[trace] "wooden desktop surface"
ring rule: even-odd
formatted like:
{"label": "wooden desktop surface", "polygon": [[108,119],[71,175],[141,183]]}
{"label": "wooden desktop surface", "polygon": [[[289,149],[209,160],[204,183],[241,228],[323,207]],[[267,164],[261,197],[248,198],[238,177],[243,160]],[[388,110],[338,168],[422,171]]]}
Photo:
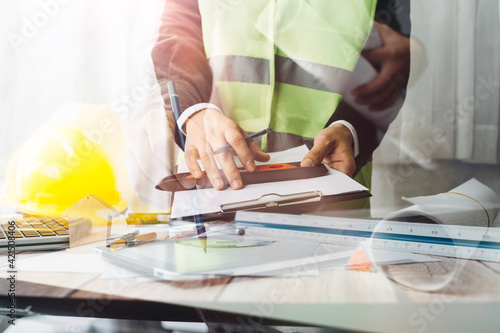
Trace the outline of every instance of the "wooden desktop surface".
{"label": "wooden desktop surface", "polygon": [[[378,267],[369,272],[335,269],[322,270],[318,275],[307,275],[288,277],[232,277],[181,282],[140,281],[136,278],[120,279],[101,279],[99,274],[55,273],[18,271],[16,295],[20,297],[48,297],[62,299],[121,300],[125,299],[151,301],[251,315],[255,318],[265,317],[313,325],[389,332],[476,331],[491,331],[492,327],[500,328],[500,263],[439,257],[443,261],[437,262],[403,264]],[[9,282],[3,278],[0,282],[0,295],[5,296],[9,287]],[[432,290],[437,284],[448,279],[446,286],[439,290]],[[394,281],[401,281],[423,290],[408,287]]]}

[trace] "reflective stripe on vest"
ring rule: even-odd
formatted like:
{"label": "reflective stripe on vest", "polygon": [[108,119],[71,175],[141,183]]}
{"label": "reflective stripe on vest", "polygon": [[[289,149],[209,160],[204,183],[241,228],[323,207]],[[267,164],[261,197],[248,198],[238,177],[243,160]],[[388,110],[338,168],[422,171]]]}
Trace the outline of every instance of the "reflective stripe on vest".
{"label": "reflective stripe on vest", "polygon": [[[340,68],[278,56],[275,56],[275,68],[276,72],[275,81],[278,82],[307,88],[341,94],[343,90],[342,83],[348,80],[351,72]],[[208,59],[213,72],[215,81],[243,82],[261,84],[270,84],[269,61],[270,60],[252,57],[228,55],[226,56],[216,56]]]}

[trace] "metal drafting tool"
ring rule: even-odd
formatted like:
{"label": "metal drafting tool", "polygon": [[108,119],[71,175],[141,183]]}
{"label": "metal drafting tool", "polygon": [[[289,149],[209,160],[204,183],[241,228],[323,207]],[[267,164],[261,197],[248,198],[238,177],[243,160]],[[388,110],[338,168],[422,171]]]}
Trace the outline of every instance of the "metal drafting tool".
{"label": "metal drafting tool", "polygon": [[245,211],[237,211],[235,219],[236,227],[245,228],[247,234],[301,240],[311,240],[326,243],[342,245],[359,246],[363,241],[363,246],[376,249],[409,252],[432,255],[500,262],[500,229],[474,226],[449,225],[393,221],[370,219],[356,219],[303,215],[264,213]]}

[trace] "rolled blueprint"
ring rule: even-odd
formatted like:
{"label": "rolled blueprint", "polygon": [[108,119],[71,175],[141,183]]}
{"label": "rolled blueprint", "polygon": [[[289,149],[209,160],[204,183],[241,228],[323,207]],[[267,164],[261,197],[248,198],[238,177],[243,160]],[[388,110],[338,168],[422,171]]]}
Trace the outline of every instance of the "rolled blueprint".
{"label": "rolled blueprint", "polygon": [[409,198],[403,197],[403,199],[413,204],[412,206],[397,211],[384,218],[387,220],[394,220],[420,222],[419,218],[432,222],[450,225],[462,225],[488,227],[492,226],[499,212],[500,204],[498,196],[492,189],[473,178],[463,184],[447,192],[434,195],[424,196]]}

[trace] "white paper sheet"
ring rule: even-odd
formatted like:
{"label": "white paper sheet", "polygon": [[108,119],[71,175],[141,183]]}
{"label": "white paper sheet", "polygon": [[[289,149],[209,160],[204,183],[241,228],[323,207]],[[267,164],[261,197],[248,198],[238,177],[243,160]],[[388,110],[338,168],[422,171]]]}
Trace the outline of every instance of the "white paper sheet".
{"label": "white paper sheet", "polygon": [[434,195],[409,198],[402,197],[403,199],[415,205],[395,212],[385,218],[397,220],[400,217],[415,215],[419,215],[427,217],[439,223],[451,225],[459,225],[480,226],[485,227],[492,226],[498,214],[500,207],[499,198],[492,189],[473,178],[463,184],[447,192]]}
{"label": "white paper sheet", "polygon": [[[368,189],[341,172],[329,168],[329,173],[324,176],[307,179],[269,183],[246,185],[243,189],[235,191],[230,188],[219,191],[212,188],[206,189],[199,189],[195,191],[180,191],[175,193],[171,217],[174,218],[199,214],[212,213],[220,211],[220,205],[225,204],[257,199],[265,195],[272,194],[286,195],[314,191],[320,191],[324,195],[332,195],[366,190]],[[308,150],[305,145],[282,152],[276,153],[271,153],[271,160],[265,164],[276,163],[296,162],[301,160]],[[193,207],[193,202],[197,204],[197,207]]]}
{"label": "white paper sheet", "polygon": [[17,260],[16,267],[18,271],[41,272],[79,273],[88,273],[103,274],[102,278],[128,278],[141,276],[136,273],[115,265],[101,258],[95,254],[78,254],[68,253],[64,250],[61,251],[46,253],[39,255],[34,255],[27,258]]}

